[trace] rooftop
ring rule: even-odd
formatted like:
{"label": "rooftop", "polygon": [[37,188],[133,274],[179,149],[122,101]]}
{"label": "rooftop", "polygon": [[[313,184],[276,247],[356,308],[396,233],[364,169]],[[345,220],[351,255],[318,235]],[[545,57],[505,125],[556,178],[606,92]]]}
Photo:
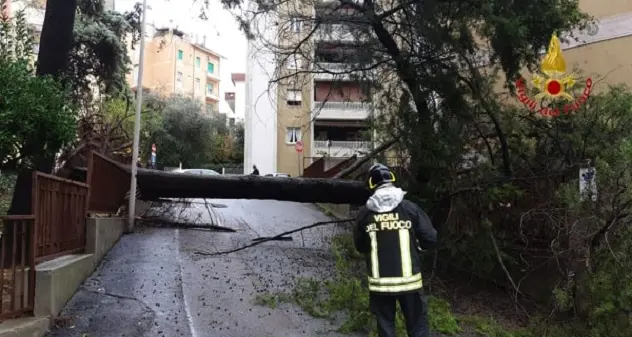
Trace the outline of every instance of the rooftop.
{"label": "rooftop", "polygon": [[206,53],[211,54],[221,59],[227,59],[224,56],[205,46],[205,43],[200,43],[196,41],[190,36],[183,31],[176,28],[156,27],[155,30],[155,36],[162,36],[171,32],[176,36],[180,37],[185,41],[189,43],[194,47]]}

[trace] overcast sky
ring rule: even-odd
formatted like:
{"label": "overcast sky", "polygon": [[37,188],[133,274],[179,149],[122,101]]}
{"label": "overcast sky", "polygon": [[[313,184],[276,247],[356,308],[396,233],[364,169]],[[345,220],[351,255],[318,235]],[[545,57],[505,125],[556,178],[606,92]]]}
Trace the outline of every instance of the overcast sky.
{"label": "overcast sky", "polygon": [[[233,90],[230,73],[245,72],[247,47],[246,39],[239,29],[237,24],[230,12],[224,9],[219,0],[209,0],[209,7],[206,11],[208,19],[204,20],[197,19],[200,13],[200,4],[203,0],[198,0],[196,5],[193,0],[147,0],[148,9],[147,24],[154,23],[159,26],[172,24],[185,32],[195,32],[201,36],[207,35],[207,47],[226,57],[221,63],[220,73],[221,81],[220,87],[222,92]],[[132,9],[135,3],[141,0],[115,0],[115,10],[122,12]]]}

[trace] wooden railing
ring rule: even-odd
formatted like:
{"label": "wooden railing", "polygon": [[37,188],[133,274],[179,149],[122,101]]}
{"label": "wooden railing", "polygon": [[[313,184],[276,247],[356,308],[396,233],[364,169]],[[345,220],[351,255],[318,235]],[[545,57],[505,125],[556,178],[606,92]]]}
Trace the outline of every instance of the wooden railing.
{"label": "wooden railing", "polygon": [[46,261],[62,255],[81,252],[85,249],[86,233],[86,220],[89,189],[89,185],[39,172],[34,172],[33,179],[32,209],[37,220],[37,225],[35,233],[35,262]]}
{"label": "wooden railing", "polygon": [[34,238],[35,226],[35,216],[31,215],[1,216],[0,220],[2,224],[3,232],[0,237],[0,261],[4,262],[0,271],[0,293],[1,297],[0,314],[0,320],[16,317],[26,314],[33,314],[35,290],[35,242]]}
{"label": "wooden railing", "polygon": [[125,196],[129,189],[130,174],[122,168],[120,164],[109,158],[95,152],[90,153],[88,168],[88,174],[86,183],[90,186],[90,194],[88,204],[88,212],[115,213],[124,201]]}

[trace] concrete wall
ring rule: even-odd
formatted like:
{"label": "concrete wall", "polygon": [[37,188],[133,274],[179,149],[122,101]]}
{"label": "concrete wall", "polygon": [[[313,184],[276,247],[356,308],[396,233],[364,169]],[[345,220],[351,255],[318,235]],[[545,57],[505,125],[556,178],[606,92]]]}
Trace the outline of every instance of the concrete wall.
{"label": "concrete wall", "polygon": [[239,119],[239,120],[243,121],[245,117],[245,104],[246,100],[245,95],[246,90],[244,81],[236,81],[234,85],[235,85],[235,118]]}
{"label": "concrete wall", "polygon": [[53,317],[57,316],[64,306],[72,297],[81,284],[92,272],[94,268],[94,260],[92,254],[75,254],[71,255],[66,255],[53,260],[41,263],[36,266],[35,316]]}
{"label": "concrete wall", "polygon": [[[277,106],[276,85],[269,82],[273,78],[276,67],[275,56],[264,48],[258,41],[248,41],[245,90],[244,153],[244,174],[251,174],[252,166],[256,165],[262,175],[269,173],[277,172],[277,117],[276,110]],[[273,19],[263,15],[255,20],[252,24],[258,26],[259,31],[265,31],[272,35],[274,40],[274,29],[269,28],[275,26]]]}
{"label": "concrete wall", "polygon": [[122,218],[88,218],[86,226],[87,235],[86,244],[86,253],[93,254],[93,259],[96,267],[107,252],[111,249],[121,236],[123,233],[126,219]]}
{"label": "concrete wall", "polygon": [[85,279],[91,275],[103,257],[122,235],[125,223],[125,218],[88,218],[86,226],[87,234],[85,254],[77,254],[67,255],[36,265],[35,316],[53,317],[57,316],[64,306],[71,298]]}

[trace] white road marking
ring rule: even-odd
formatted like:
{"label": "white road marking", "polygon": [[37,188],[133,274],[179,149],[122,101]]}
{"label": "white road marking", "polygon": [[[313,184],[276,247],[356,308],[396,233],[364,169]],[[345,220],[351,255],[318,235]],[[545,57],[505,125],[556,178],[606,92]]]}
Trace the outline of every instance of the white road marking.
{"label": "white road marking", "polygon": [[179,269],[183,298],[185,312],[192,337],[198,337],[193,321],[193,319],[190,311],[190,307],[187,299],[185,286],[182,268],[182,260],[179,247],[179,229],[175,229],[176,249],[176,257],[180,268]]}

